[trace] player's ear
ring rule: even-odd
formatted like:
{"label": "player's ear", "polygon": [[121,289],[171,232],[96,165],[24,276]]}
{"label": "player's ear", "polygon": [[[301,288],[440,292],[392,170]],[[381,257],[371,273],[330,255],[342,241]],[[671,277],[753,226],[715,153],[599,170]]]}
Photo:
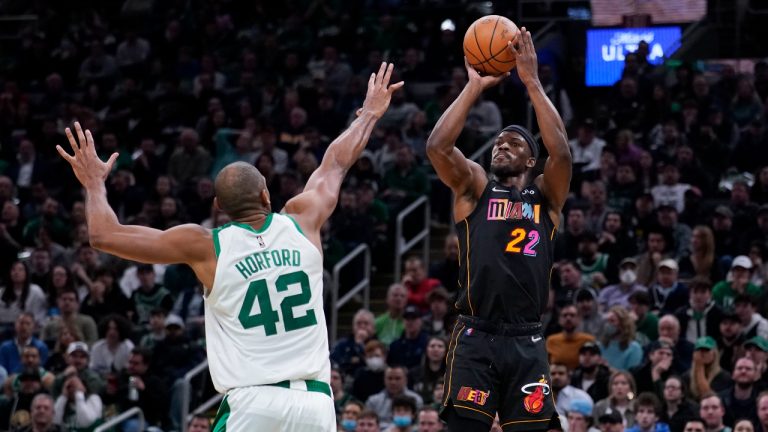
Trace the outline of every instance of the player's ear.
{"label": "player's ear", "polygon": [[217,197],[214,197],[214,199],[213,204],[215,209],[219,211],[223,211],[222,210],[218,202]]}
{"label": "player's ear", "polygon": [[536,159],[532,157],[531,157],[527,159],[526,165],[528,168],[532,168],[534,167],[536,163]]}
{"label": "player's ear", "polygon": [[271,203],[269,192],[267,188],[264,188],[261,192],[260,196],[262,203],[263,207],[268,207],[272,204]]}

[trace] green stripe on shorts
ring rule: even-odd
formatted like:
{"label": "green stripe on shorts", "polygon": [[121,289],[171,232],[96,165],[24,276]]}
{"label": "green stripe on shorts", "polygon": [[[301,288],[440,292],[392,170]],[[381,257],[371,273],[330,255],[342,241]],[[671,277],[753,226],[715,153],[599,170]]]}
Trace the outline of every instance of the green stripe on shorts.
{"label": "green stripe on shorts", "polygon": [[226,423],[230,414],[230,408],[227,399],[228,396],[225,396],[221,403],[214,420],[212,432],[226,432]]}

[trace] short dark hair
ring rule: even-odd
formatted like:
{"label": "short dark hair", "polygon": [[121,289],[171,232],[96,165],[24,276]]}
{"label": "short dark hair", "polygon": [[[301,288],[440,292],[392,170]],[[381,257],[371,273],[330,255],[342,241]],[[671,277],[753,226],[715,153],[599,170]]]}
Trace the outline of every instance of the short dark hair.
{"label": "short dark hair", "polygon": [[134,355],[137,355],[142,357],[143,362],[148,365],[151,363],[152,357],[152,351],[144,347],[136,347],[130,352]]}
{"label": "short dark hair", "polygon": [[111,314],[101,320],[98,328],[100,337],[105,338],[108,330],[110,321],[115,323],[121,342],[122,341],[131,337],[132,325],[125,317],[115,314]]}
{"label": "short dark hair", "polygon": [[363,410],[358,417],[358,420],[366,418],[367,419],[373,419],[376,423],[378,426],[379,422],[379,418],[378,414],[374,411],[370,410]]}
{"label": "short dark hair", "polygon": [[648,293],[644,291],[636,291],[630,295],[628,299],[629,303],[634,303],[640,305],[649,306],[651,305],[651,301],[650,297]]}
{"label": "short dark hair", "polygon": [[393,412],[397,408],[406,408],[410,410],[412,414],[416,415],[416,404],[414,399],[408,396],[400,395],[402,396],[396,396],[392,401],[392,406]]}
{"label": "short dark hair", "polygon": [[739,294],[734,298],[733,303],[734,305],[741,304],[748,304],[754,307],[756,307],[758,303],[756,298],[753,296],[749,294],[743,293],[745,294]]}
{"label": "short dark hair", "polygon": [[658,397],[654,394],[650,392],[642,392],[638,397],[636,401],[636,411],[641,407],[649,407],[653,408],[654,412],[658,417],[661,411],[661,403]]}

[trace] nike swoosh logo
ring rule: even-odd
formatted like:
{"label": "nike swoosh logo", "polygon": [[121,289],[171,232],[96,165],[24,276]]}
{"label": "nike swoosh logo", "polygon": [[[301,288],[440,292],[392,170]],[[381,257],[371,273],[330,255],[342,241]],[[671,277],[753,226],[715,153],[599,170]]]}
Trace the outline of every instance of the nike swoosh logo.
{"label": "nike swoosh logo", "polygon": [[510,192],[508,190],[498,189],[495,187],[493,187],[492,190],[494,192],[508,192],[506,193]]}
{"label": "nike swoosh logo", "polygon": [[542,337],[533,337],[532,335],[531,339],[533,343],[534,341],[534,343],[539,341],[542,340]]}

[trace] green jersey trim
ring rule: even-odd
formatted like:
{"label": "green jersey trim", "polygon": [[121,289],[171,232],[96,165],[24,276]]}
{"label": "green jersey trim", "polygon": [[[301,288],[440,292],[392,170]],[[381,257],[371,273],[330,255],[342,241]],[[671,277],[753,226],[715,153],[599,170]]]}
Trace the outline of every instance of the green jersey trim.
{"label": "green jersey trim", "polygon": [[273,217],[273,213],[269,213],[266,218],[261,228],[257,229],[247,224],[240,222],[235,221],[231,222],[227,225],[237,226],[255,233],[258,234],[262,233],[268,229],[271,224]]}
{"label": "green jersey trim", "polygon": [[228,395],[223,399],[215,417],[212,432],[226,432],[226,423],[230,414],[230,408],[227,399]]}
{"label": "green jersey trim", "polygon": [[228,225],[224,225],[224,226],[217,228],[214,229],[212,233],[213,235],[213,241],[215,253],[216,257],[218,258],[220,254],[221,250],[219,235],[220,231]]}
{"label": "green jersey trim", "polygon": [[296,228],[302,236],[306,237],[306,236],[303,232],[303,231],[297,222],[292,216],[288,214],[284,214],[284,216],[288,217],[293,223],[294,224]]}

